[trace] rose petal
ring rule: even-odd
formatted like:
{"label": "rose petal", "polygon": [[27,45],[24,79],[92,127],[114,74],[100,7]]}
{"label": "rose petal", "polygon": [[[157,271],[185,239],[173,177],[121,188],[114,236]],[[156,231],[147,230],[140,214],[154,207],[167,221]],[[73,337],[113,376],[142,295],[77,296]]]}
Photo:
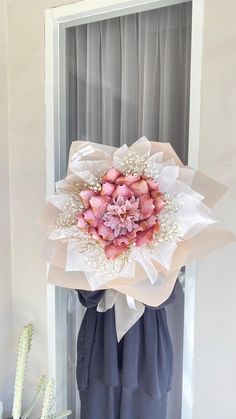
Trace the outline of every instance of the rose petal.
{"label": "rose petal", "polygon": [[78,220],[77,225],[80,229],[87,229],[88,226],[87,225],[86,220],[85,222],[83,214],[78,214],[77,217]]}
{"label": "rose petal", "polygon": [[85,211],[83,215],[84,215],[84,219],[89,225],[93,227],[97,227],[98,225],[98,221],[95,216],[93,211],[91,210],[93,209],[89,209]]}
{"label": "rose petal", "polygon": [[156,225],[157,221],[155,216],[154,215],[150,216],[149,219],[148,217],[146,221],[147,221],[148,228],[150,228]]}
{"label": "rose petal", "polygon": [[120,246],[124,244],[128,246],[131,244],[132,240],[131,238],[130,238],[126,235],[122,235],[118,237],[112,242],[116,245]]}
{"label": "rose petal", "polygon": [[131,232],[127,232],[126,235],[128,238],[133,239],[136,237],[137,233],[137,232],[142,231],[143,231],[143,229],[141,225],[141,222],[140,225],[139,225],[132,230]]}
{"label": "rose petal", "polygon": [[105,254],[107,258],[108,259],[112,259],[112,260],[119,256],[124,252],[128,250],[128,247],[126,245],[118,246],[113,244],[109,244],[111,245],[106,246],[104,250]]}
{"label": "rose petal", "polygon": [[145,221],[141,221],[139,224],[140,228],[140,231],[146,231],[148,228],[148,224],[146,220]]}
{"label": "rose petal", "polygon": [[160,194],[161,193],[157,190],[154,190],[150,192],[151,197],[153,198],[157,198]]}
{"label": "rose petal", "polygon": [[129,175],[127,176],[121,176],[117,178],[116,183],[118,185],[123,185],[130,186],[131,184],[140,180],[140,176],[136,175]]}
{"label": "rose petal", "polygon": [[130,185],[130,189],[133,191],[135,196],[138,197],[145,194],[148,194],[149,190],[148,185],[146,180],[143,179]]}
{"label": "rose petal", "polygon": [[157,234],[160,230],[160,224],[157,222],[154,227],[154,230]]}
{"label": "rose petal", "polygon": [[114,168],[112,168],[104,175],[102,180],[105,182],[107,181],[111,183],[115,183],[117,178],[121,175],[121,172],[118,170]]}
{"label": "rose petal", "polygon": [[112,195],[113,198],[116,198],[117,196],[121,196],[127,199],[129,199],[133,196],[133,192],[125,185],[118,185],[114,191]]}
{"label": "rose petal", "polygon": [[101,247],[104,249],[112,242],[110,241],[104,240],[100,237],[98,241]]}
{"label": "rose petal", "polygon": [[153,201],[153,199],[148,195],[144,195],[140,196],[140,210],[143,217],[145,219],[149,217],[153,214],[153,211],[155,207]]}
{"label": "rose petal", "polygon": [[165,202],[159,197],[158,197],[153,200],[155,207],[155,211],[153,211],[157,214],[159,214],[162,210],[165,205]]}
{"label": "rose petal", "polygon": [[102,239],[98,234],[97,229],[93,227],[89,227],[88,229],[88,233],[91,234],[92,238],[97,241],[98,241],[99,245],[103,248],[104,248],[111,242]]}
{"label": "rose petal", "polygon": [[111,228],[106,226],[105,226],[103,222],[100,222],[98,228],[98,234],[103,238],[101,239],[108,240],[113,240],[114,238],[114,234]]}
{"label": "rose petal", "polygon": [[95,196],[91,198],[89,202],[94,214],[96,218],[101,218],[104,214],[106,210],[108,204],[111,200],[111,198],[107,196]]}
{"label": "rose petal", "polygon": [[108,182],[106,182],[102,184],[101,195],[104,195],[111,196],[115,188],[115,184]]}
{"label": "rose petal", "polygon": [[80,193],[80,197],[85,208],[89,208],[89,201],[92,196],[94,196],[98,195],[98,192],[92,191],[94,190],[87,189],[86,190],[82,190]]}
{"label": "rose petal", "polygon": [[136,238],[136,246],[138,246],[138,247],[147,245],[152,239],[153,238],[154,228],[152,228],[148,230],[143,232],[138,232]]}
{"label": "rose petal", "polygon": [[98,234],[97,229],[93,227],[89,227],[88,229],[88,233],[91,235],[94,240],[99,240],[100,238],[100,236]]}
{"label": "rose petal", "polygon": [[120,206],[125,204],[126,200],[125,199],[122,195],[118,195],[117,199],[116,200],[116,204]]}
{"label": "rose petal", "polygon": [[158,188],[158,184],[151,178],[148,178],[150,179],[147,179],[147,181],[150,191],[156,191],[160,188]]}

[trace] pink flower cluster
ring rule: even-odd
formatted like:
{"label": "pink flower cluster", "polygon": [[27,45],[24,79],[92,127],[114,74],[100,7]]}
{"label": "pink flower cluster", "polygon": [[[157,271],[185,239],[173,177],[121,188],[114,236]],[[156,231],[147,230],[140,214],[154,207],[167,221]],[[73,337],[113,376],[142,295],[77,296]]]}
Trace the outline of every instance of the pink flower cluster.
{"label": "pink flower cluster", "polygon": [[103,177],[100,191],[95,191],[88,189],[81,191],[80,195],[84,208],[77,216],[78,220],[78,227],[89,234],[103,247],[107,259],[114,259],[129,249],[132,243],[138,246],[144,246],[152,241],[154,233],[159,231],[158,215],[165,204],[163,200],[163,194],[159,191],[158,186],[152,178],[148,178],[144,176],[132,175],[125,176],[115,168],[111,168]]}

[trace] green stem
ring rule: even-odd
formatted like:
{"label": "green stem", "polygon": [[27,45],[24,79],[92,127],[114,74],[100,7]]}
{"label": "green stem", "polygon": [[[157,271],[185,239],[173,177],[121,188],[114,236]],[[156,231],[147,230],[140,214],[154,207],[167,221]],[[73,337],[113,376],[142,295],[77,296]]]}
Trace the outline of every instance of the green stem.
{"label": "green stem", "polygon": [[68,411],[64,411],[53,414],[49,416],[48,415],[48,419],[54,419],[59,418],[66,417],[70,415],[71,415],[72,411],[70,410],[66,410]]}
{"label": "green stem", "polygon": [[42,375],[36,388],[36,391],[35,396],[31,404],[26,411],[22,416],[21,419],[27,419],[30,415],[35,407],[40,397],[45,389],[45,388],[47,381],[47,377],[44,375]]}

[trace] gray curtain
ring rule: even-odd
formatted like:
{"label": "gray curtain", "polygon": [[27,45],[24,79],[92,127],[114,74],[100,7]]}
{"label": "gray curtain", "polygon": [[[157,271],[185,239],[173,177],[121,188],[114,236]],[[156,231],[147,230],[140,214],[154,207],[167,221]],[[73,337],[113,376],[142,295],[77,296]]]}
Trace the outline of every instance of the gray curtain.
{"label": "gray curtain", "polygon": [[[68,149],[73,140],[89,140],[119,147],[125,143],[130,144],[144,135],[150,140],[155,139],[164,142],[170,142],[183,161],[187,163],[188,142],[190,62],[191,34],[191,2],[88,24],[67,29],[66,44],[66,72],[67,76],[66,119],[67,143]],[[182,288],[178,283],[176,303],[168,309],[169,326],[174,348],[174,367],[173,390],[169,393],[168,419],[181,419],[181,403],[184,297]],[[73,411],[73,418],[79,419],[79,399],[75,379],[76,351],[76,340],[81,318],[81,314],[76,297],[72,291],[67,291],[69,306],[67,313],[67,319],[68,405]]]}
{"label": "gray curtain", "polygon": [[75,139],[96,141],[117,146],[125,143],[130,144],[144,135],[150,140],[155,139],[165,142],[171,142],[178,154],[186,161],[188,148],[189,90],[190,67],[191,27],[191,2],[177,5],[75,27],[68,30],[67,35],[67,89],[68,93],[67,102],[67,133],[68,145]]}

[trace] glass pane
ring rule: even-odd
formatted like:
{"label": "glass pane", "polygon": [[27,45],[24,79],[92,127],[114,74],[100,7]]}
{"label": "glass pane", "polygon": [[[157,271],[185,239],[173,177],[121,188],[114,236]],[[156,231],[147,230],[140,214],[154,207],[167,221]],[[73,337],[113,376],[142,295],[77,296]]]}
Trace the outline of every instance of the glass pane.
{"label": "glass pane", "polygon": [[[67,153],[73,140],[89,140],[119,147],[125,143],[129,145],[144,135],[149,139],[170,142],[182,160],[186,163],[188,150],[189,100],[191,31],[191,2],[186,3],[73,27],[66,30],[66,129]],[[168,393],[168,419],[181,419],[182,385],[183,331],[184,319],[184,294],[182,286],[178,283],[176,289],[176,302],[167,309],[169,327],[175,354],[174,363],[173,389]],[[82,315],[74,292],[65,290],[69,299],[69,308],[67,312],[67,345],[68,374],[67,383],[68,407],[73,409],[72,418],[79,418],[79,396],[75,386],[76,350],[76,339]]]}

